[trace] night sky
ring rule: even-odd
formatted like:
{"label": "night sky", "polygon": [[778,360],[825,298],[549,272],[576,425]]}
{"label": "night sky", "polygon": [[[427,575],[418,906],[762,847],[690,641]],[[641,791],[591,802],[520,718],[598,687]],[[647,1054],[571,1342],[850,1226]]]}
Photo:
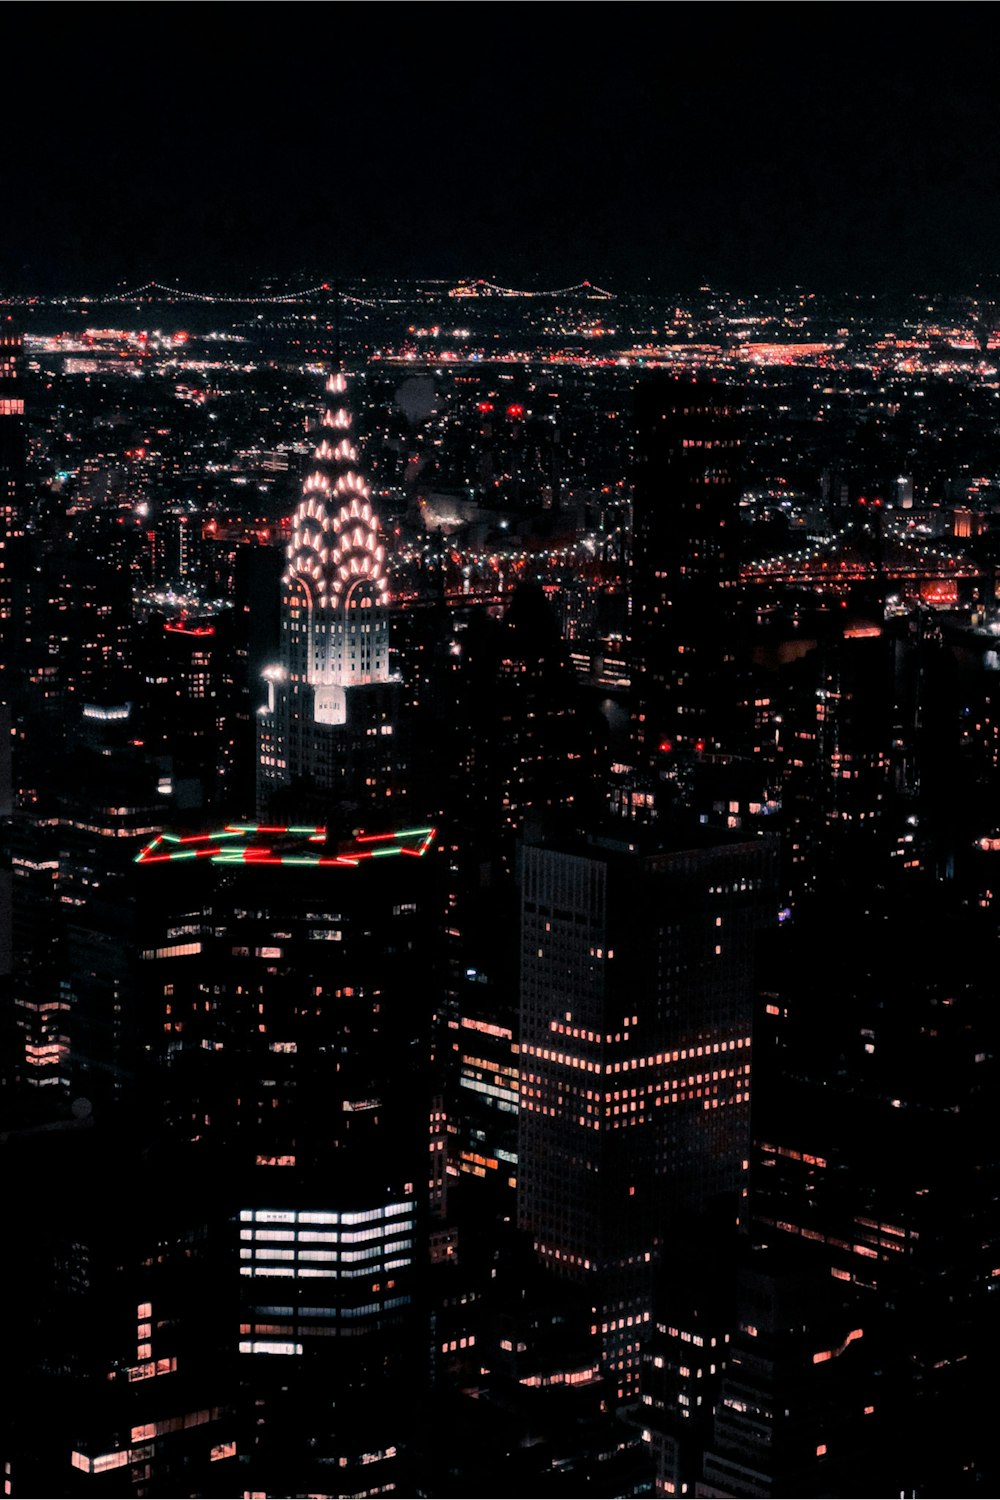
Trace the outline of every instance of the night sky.
{"label": "night sky", "polygon": [[682,289],[706,280],[742,290],[796,281],[820,288],[962,289],[1000,263],[1000,92],[990,7],[977,4],[786,4],[334,3],[21,4],[6,7],[5,77],[8,145],[0,161],[0,291],[85,290],[154,277],[232,291],[303,268],[325,277],[359,275],[492,276],[523,285],[559,285],[587,277],[618,288]]}

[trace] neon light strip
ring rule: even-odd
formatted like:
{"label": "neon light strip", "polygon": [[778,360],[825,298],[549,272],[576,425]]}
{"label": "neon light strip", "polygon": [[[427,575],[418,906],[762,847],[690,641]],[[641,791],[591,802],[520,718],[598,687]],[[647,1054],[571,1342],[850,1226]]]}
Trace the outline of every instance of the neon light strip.
{"label": "neon light strip", "polygon": [[194,627],[189,627],[173,622],[167,622],[164,626],[165,631],[188,636],[198,637],[213,636],[216,628],[212,626]]}
{"label": "neon light strip", "polygon": [[[186,844],[237,837],[237,833],[228,829],[222,832],[193,835],[176,838],[173,840],[181,844]],[[167,835],[160,835],[161,839]]]}
{"label": "neon light strip", "polygon": [[325,839],[327,832],[326,828],[315,825],[260,825],[241,824],[237,825],[226,825],[227,835],[256,834],[305,835],[313,839]]}
{"label": "neon light strip", "polygon": [[[136,857],[135,863],[146,864],[205,858],[222,865],[280,865],[356,867],[362,860],[406,854],[412,857],[423,857],[437,833],[435,828],[410,829],[388,834],[358,836],[351,851],[335,854],[308,853],[282,854],[271,846],[248,843],[247,836],[263,833],[305,837],[310,844],[325,841],[326,831],[313,825],[278,827],[259,825],[229,825],[221,832],[184,836],[162,833],[144,847]],[[416,847],[403,843],[404,839],[421,839]],[[362,848],[356,846],[365,843],[376,843],[384,847]],[[185,847],[164,848],[166,844]],[[232,841],[223,847],[221,840]]]}
{"label": "neon light strip", "polygon": [[405,838],[432,834],[434,830],[428,827],[423,827],[382,834],[359,834],[356,839],[358,843],[379,841],[398,840]]}

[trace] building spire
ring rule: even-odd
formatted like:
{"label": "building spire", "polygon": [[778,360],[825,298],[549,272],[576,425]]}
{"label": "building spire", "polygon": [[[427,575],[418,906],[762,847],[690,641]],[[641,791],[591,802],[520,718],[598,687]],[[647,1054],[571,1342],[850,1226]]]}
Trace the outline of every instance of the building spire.
{"label": "building spire", "polygon": [[286,551],[288,561],[283,580],[287,585],[298,579],[309,592],[311,606],[344,611],[359,605],[368,608],[388,602],[388,582],[379,519],[373,510],[369,487],[362,474],[354,440],[352,415],[347,400],[347,377],[340,370],[326,380],[317,444],[302,487],[302,497],[294,517],[292,535]]}
{"label": "building spire", "polygon": [[397,682],[390,671],[386,548],[357,450],[346,373],[337,370],[326,379],[318,421],[313,425],[313,452],[306,469],[287,547],[281,590],[280,659],[263,673],[268,685],[268,703],[258,714],[258,811],[267,821],[274,796],[298,782],[308,783],[335,800],[382,807],[381,797],[391,796],[395,785],[394,708],[398,699]]}

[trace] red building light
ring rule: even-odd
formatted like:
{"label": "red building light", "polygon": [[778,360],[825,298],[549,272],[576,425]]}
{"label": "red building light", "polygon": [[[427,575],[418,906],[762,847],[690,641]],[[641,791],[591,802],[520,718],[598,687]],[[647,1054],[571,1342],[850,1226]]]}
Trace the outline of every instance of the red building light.
{"label": "red building light", "polygon": [[203,637],[215,635],[215,627],[210,625],[196,626],[189,626],[183,621],[166,622],[163,629],[167,632],[196,637]]}

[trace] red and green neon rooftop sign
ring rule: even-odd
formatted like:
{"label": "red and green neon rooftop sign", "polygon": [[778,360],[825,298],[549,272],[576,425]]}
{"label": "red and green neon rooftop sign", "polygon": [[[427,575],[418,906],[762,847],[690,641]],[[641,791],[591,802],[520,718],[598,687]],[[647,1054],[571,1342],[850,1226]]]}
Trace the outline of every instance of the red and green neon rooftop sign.
{"label": "red and green neon rooftop sign", "polygon": [[327,843],[327,829],[313,825],[281,826],[250,824],[231,824],[218,831],[184,836],[162,832],[139,852],[134,862],[142,865],[203,859],[219,865],[261,865],[272,866],[355,867],[367,860],[403,855],[421,858],[426,852],[437,832],[433,827],[410,828],[390,833],[367,834],[359,833],[332,852]]}

